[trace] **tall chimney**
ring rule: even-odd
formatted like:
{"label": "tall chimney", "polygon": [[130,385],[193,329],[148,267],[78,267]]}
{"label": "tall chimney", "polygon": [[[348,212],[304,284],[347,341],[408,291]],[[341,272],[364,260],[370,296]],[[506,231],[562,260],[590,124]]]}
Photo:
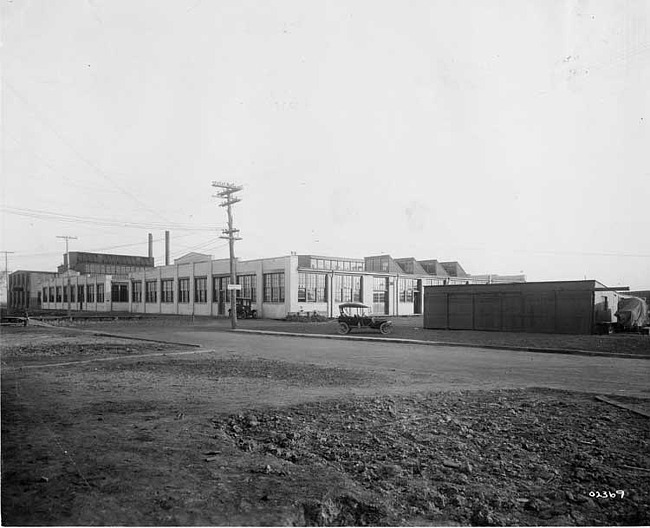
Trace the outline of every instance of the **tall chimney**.
{"label": "tall chimney", "polygon": [[149,258],[153,258],[153,236],[150,232],[148,235],[148,256]]}
{"label": "tall chimney", "polygon": [[170,247],[170,233],[169,231],[165,231],[165,265],[167,266],[169,265]]}

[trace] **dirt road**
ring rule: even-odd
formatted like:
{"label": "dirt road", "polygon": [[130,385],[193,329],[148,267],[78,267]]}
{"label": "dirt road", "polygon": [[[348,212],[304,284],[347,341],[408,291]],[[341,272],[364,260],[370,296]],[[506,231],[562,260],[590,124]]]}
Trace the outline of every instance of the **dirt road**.
{"label": "dirt road", "polygon": [[[646,469],[650,467],[649,426],[647,401],[629,397],[647,395],[648,361],[336,341],[305,340],[177,328],[130,328],[115,331],[202,345],[202,349],[44,329],[16,328],[2,335],[2,524],[43,525],[329,525],[352,524],[523,525],[648,524],[650,489]],[[595,392],[604,393],[635,412],[593,399]],[[612,493],[600,499],[595,491]]]}
{"label": "dirt road", "polygon": [[614,393],[643,397],[650,396],[650,360],[581,356],[473,348],[397,344],[386,342],[347,341],[248,334],[217,331],[196,326],[147,326],[128,326],[121,329],[110,326],[103,328],[117,334],[195,344],[219,353],[230,350],[244,357],[254,359],[260,358],[346,369],[359,369],[382,376],[381,390],[408,388],[412,390],[435,390],[545,387],[580,391]]}

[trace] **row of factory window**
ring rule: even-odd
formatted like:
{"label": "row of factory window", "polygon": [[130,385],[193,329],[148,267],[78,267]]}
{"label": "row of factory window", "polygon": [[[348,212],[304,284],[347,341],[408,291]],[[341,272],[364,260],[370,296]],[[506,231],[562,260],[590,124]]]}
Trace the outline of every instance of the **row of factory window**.
{"label": "row of factory window", "polygon": [[94,303],[96,297],[96,302],[102,303],[105,299],[105,284],[99,284],[75,285],[68,286],[44,287],[42,291],[42,298],[43,302],[78,302],[89,302]]}
{"label": "row of factory window", "polygon": [[[299,276],[298,289],[298,302],[327,302],[326,276],[324,274],[306,273],[300,272]],[[361,277],[354,275],[335,275],[333,279],[333,302],[360,302],[363,298]],[[411,279],[400,279],[398,285],[399,302],[414,302],[414,293],[417,289],[417,280]],[[386,277],[373,277],[373,302],[384,302],[388,288]]]}
{"label": "row of factory window", "polygon": [[[96,294],[97,302],[102,303],[105,299],[105,284],[88,284],[66,287],[59,286],[43,288],[43,302],[68,302],[68,290],[70,294],[70,302],[87,302],[94,303]],[[159,291],[161,303],[173,303],[175,292],[175,279],[145,280],[144,287],[144,302],[149,303],[157,303]],[[285,292],[284,273],[271,273],[263,275],[264,289],[264,302],[284,302]],[[239,275],[236,283],[241,285],[241,290],[237,293],[238,297],[250,299],[253,303],[257,301],[256,275]],[[230,302],[230,291],[227,287],[230,283],[230,276],[213,277],[212,285],[214,302]],[[207,297],[208,277],[194,277],[194,303],[207,303]],[[122,283],[113,283],[111,289],[111,298],[113,302],[129,302],[129,291],[128,284]],[[190,278],[178,278],[176,294],[180,303],[190,303]],[[140,303],[143,299],[143,286],[142,281],[131,281],[131,302]]]}
{"label": "row of factory window", "polygon": [[87,263],[85,262],[78,265],[78,269],[84,273],[89,274],[124,275],[132,272],[136,272],[142,270],[142,266],[133,265],[133,266],[115,264],[93,263]]}
{"label": "row of factory window", "polygon": [[[208,277],[195,277],[192,291],[189,278],[179,278],[175,289],[175,279],[146,280],[143,287],[142,281],[131,281],[130,302],[137,303],[143,302],[150,303],[157,303],[159,294],[161,303],[173,303],[176,293],[179,303],[189,303],[193,292],[195,303],[207,303]],[[60,286],[43,288],[43,302],[68,302],[68,291],[70,295],[70,302],[93,302],[103,303],[105,299],[105,284],[100,283],[65,287]],[[300,272],[298,276],[297,302],[327,302],[326,274]],[[334,302],[360,302],[363,298],[361,277],[356,275],[335,275],[332,283]],[[285,280],[284,273],[269,273],[263,275],[263,302],[280,303],[285,302]],[[230,302],[230,276],[214,276],[212,280],[213,302]],[[256,275],[239,275],[236,282],[242,286],[237,296],[257,302]],[[398,286],[399,302],[413,302],[415,293],[418,289],[416,279],[399,279]],[[113,283],[111,287],[111,298],[113,302],[129,302],[129,289],[126,283]],[[388,288],[387,277],[373,277],[373,299],[375,303],[384,298]]]}
{"label": "row of factory window", "polygon": [[331,259],[311,258],[310,267],[314,269],[340,270],[345,271],[364,271],[364,261],[354,261],[339,259]]}

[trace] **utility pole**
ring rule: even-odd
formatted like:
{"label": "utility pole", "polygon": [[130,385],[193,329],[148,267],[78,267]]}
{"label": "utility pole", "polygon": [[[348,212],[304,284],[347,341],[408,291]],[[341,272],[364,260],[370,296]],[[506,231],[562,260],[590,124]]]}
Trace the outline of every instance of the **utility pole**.
{"label": "utility pole", "polygon": [[66,245],[66,263],[67,281],[67,285],[68,293],[67,291],[68,305],[68,317],[71,321],[71,302],[70,279],[70,273],[69,275],[70,267],[68,245],[68,240],[76,240],[78,237],[68,236],[57,236],[57,238],[65,239]]}
{"label": "utility pole", "polygon": [[6,255],[16,253],[12,251],[0,251],[0,253],[4,253],[5,257],[5,274],[6,296],[6,305],[7,315],[9,312],[9,289],[8,266],[8,259]]}
{"label": "utility pole", "polygon": [[244,187],[233,183],[219,182],[212,181],[212,186],[221,189],[216,196],[225,199],[219,206],[227,207],[228,225],[228,229],[221,230],[224,235],[220,237],[229,241],[230,265],[230,282],[228,289],[230,292],[230,303],[231,325],[233,329],[237,329],[237,309],[236,300],[238,288],[236,282],[236,266],[234,250],[234,242],[242,239],[236,236],[239,230],[233,228],[232,205],[242,200],[235,196],[235,193],[241,191]]}

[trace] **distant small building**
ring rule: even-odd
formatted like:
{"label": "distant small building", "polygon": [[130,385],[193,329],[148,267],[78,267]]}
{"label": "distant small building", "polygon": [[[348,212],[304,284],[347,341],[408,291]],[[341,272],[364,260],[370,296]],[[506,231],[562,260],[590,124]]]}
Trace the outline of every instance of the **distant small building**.
{"label": "distant small building", "polygon": [[9,312],[15,312],[28,310],[40,309],[42,304],[42,289],[44,284],[51,279],[57,276],[56,272],[17,270],[9,275],[9,281],[8,288],[9,292],[8,307]]}

